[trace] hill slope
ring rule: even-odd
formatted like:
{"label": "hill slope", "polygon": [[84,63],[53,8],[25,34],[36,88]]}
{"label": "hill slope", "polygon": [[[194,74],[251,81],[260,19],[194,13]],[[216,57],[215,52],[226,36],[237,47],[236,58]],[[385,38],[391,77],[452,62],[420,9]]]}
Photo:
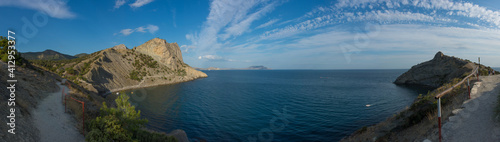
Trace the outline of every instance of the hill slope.
{"label": "hill slope", "polygon": [[435,54],[434,58],[428,61],[419,64],[414,66],[409,70],[397,78],[394,83],[396,84],[419,85],[431,86],[436,88],[453,79],[462,77],[466,72],[470,72],[474,67],[474,63],[461,59],[444,55],[441,51]]}
{"label": "hill slope", "polygon": [[20,55],[26,59],[31,60],[58,60],[73,59],[77,58],[77,57],[65,54],[60,53],[49,49],[42,52],[29,52],[23,53]]}
{"label": "hill slope", "polygon": [[155,38],[133,49],[127,49],[124,45],[120,45],[93,53],[87,56],[70,60],[52,61],[49,63],[40,62],[36,64],[47,67],[47,69],[57,73],[89,90],[93,92],[101,94],[111,92],[135,88],[146,87],[188,81],[203,77],[208,77],[205,73],[195,70],[183,62],[179,46],[175,43],[167,43],[164,39]]}

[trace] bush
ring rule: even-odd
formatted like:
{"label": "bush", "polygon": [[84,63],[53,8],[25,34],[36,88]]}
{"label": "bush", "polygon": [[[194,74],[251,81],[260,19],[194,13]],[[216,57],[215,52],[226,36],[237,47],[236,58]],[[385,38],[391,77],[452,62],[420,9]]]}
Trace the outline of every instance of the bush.
{"label": "bush", "polygon": [[76,74],[75,73],[75,70],[71,67],[65,69],[66,71],[66,73],[68,73],[72,75]]}
{"label": "bush", "polygon": [[174,138],[176,137],[170,136],[170,137],[162,133],[153,132],[145,130],[139,129],[141,130],[136,131],[135,136],[136,139],[140,141],[149,142],[176,142],[178,141]]}
{"label": "bush", "polygon": [[133,71],[129,73],[129,77],[134,80],[141,81],[142,80],[142,76],[141,76],[140,72],[133,70]]}
{"label": "bush", "polygon": [[129,97],[125,94],[121,94],[115,100],[117,107],[115,108],[108,108],[104,101],[101,110],[101,116],[97,117],[91,121],[90,126],[90,131],[86,137],[86,141],[100,141],[104,142],[113,141],[139,141],[133,138],[133,134],[135,133],[148,122],[146,119],[140,119],[140,111],[136,112],[134,106],[128,101]]}
{"label": "bush", "polygon": [[11,51],[15,51],[15,55],[12,55],[16,58],[14,60],[16,65],[20,65],[22,64],[24,59],[21,57],[21,53],[19,53],[16,49],[12,50],[10,50],[8,49],[9,43],[8,39],[6,37],[0,36],[0,58],[2,61],[7,63],[9,61],[8,58],[8,52]]}

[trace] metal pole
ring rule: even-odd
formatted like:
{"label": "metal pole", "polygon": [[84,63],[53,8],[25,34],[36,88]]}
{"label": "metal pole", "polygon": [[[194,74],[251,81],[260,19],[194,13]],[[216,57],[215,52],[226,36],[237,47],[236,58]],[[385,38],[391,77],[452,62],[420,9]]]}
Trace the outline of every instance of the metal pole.
{"label": "metal pole", "polygon": [[438,120],[439,134],[439,140],[440,142],[442,141],[441,126],[441,101],[439,97],[438,100]]}
{"label": "metal pole", "polygon": [[84,102],[82,102],[82,116],[83,114],[82,120],[82,124],[83,134],[85,138],[85,131],[84,128],[85,130],[84,121],[84,117],[85,119],[84,115],[85,117],[84,112]]}
{"label": "metal pole", "polygon": [[478,75],[476,75],[477,79],[477,81],[479,81],[478,76],[479,78],[480,73],[479,75],[479,68],[476,74]]}
{"label": "metal pole", "polygon": [[61,100],[63,104],[64,102],[64,86],[62,89],[62,100]]}
{"label": "metal pole", "polygon": [[468,98],[470,99],[471,98],[470,95],[470,79],[469,77],[467,81],[468,93]]}

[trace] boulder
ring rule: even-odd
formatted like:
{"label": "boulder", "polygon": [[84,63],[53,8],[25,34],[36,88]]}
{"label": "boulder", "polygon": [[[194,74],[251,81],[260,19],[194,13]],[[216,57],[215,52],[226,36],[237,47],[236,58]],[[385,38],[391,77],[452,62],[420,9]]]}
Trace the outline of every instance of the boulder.
{"label": "boulder", "polygon": [[127,47],[123,44],[119,44],[121,45],[117,45],[111,48],[116,50],[119,49],[127,49]]}

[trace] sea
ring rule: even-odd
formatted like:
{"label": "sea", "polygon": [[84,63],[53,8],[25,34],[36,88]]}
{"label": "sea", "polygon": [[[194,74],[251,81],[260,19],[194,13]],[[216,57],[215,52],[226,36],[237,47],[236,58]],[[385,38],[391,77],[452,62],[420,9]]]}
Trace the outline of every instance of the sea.
{"label": "sea", "polygon": [[289,142],[302,141],[337,141],[363,127],[383,121],[409,106],[421,94],[426,94],[431,88],[400,86],[393,84],[393,81],[408,69],[392,69],[388,70],[228,70],[204,71],[209,77],[181,83],[126,91],[131,97],[130,101],[141,113],[141,117],[148,119],[147,128],[167,133],[176,129],[183,129],[191,141],[207,141],[211,142],[238,141],[285,141]]}

